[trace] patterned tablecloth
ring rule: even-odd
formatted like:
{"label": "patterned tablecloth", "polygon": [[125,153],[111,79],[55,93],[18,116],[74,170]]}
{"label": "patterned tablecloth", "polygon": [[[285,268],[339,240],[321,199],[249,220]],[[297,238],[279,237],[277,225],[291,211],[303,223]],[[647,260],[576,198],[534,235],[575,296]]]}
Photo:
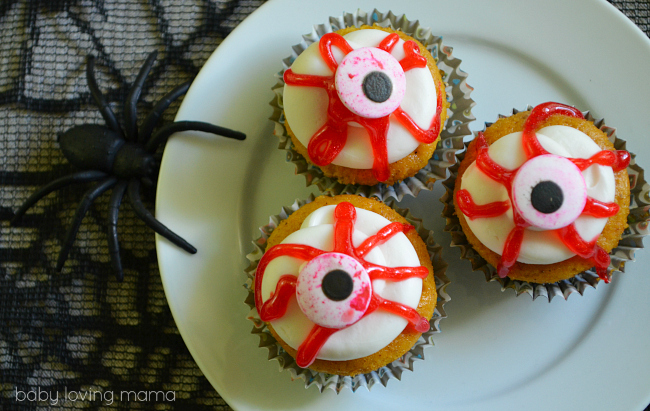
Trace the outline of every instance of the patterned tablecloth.
{"label": "patterned tablecloth", "polygon": [[[107,247],[109,195],[101,196],[90,208],[61,273],[55,270],[58,254],[87,185],[71,185],[43,199],[19,223],[9,225],[15,211],[36,188],[75,171],[60,152],[56,134],[82,123],[103,124],[102,116],[92,101],[86,81],[86,59],[89,54],[96,56],[95,69],[99,88],[121,119],[123,109],[115,103],[125,101],[131,84],[150,51],[157,50],[160,56],[144,86],[139,111],[146,115],[165,93],[195,76],[208,57],[233,28],[265,1],[245,0],[0,0],[0,235],[0,409],[48,408],[58,392],[58,407],[90,409],[225,409],[229,407],[200,372],[181,339],[167,304],[158,269],[153,235],[125,200],[119,215],[119,241],[124,269],[124,282],[116,282]],[[611,1],[648,35],[650,31],[650,3],[643,1]],[[142,193],[146,208],[153,210],[154,188],[143,188]],[[164,113],[163,122],[171,122],[178,107],[176,102]],[[132,392],[130,402],[117,397],[122,392]],[[157,398],[143,398],[152,391]],[[33,401],[35,395],[47,401]]]}

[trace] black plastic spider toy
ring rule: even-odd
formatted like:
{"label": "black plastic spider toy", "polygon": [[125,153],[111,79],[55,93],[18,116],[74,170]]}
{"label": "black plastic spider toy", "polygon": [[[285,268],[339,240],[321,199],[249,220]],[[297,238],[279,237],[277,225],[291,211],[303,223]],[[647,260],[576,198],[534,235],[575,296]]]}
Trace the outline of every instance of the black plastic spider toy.
{"label": "black plastic spider toy", "polygon": [[120,126],[113,112],[98,87],[94,73],[94,58],[89,56],[87,66],[87,81],[92,96],[107,126],[88,124],[74,127],[59,136],[60,148],[69,162],[82,170],[51,182],[31,195],[15,214],[12,223],[22,217],[28,209],[49,193],[71,184],[98,181],[98,183],[86,192],[76,211],[72,224],[67,231],[56,265],[57,272],[61,270],[68,256],[81,223],[91,204],[108,189],[114,188],[109,202],[108,223],[108,245],[112,264],[118,280],[122,282],[123,274],[117,232],[117,223],[120,203],[126,192],[136,214],[152,229],[179,247],[192,254],[196,253],[197,249],[158,221],[143,205],[140,196],[140,183],[153,184],[159,165],[154,155],[157,149],[175,132],[193,130],[211,133],[239,140],[245,139],[245,134],[204,122],[190,121],[179,121],[161,127],[156,133],[152,133],[162,114],[173,102],[188,90],[191,80],[177,87],[161,99],[145,119],[139,131],[137,125],[137,106],[144,83],[156,59],[157,52],[153,52],[148,57],[129,92],[124,108],[124,131]]}

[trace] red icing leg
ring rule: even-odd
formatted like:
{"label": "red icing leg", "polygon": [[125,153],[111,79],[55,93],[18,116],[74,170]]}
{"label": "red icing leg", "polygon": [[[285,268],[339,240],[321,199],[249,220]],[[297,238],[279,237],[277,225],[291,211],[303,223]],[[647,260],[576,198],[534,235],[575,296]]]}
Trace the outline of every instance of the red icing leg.
{"label": "red icing leg", "polygon": [[347,124],[328,120],[325,125],[315,133],[309,142],[308,147],[308,153],[313,163],[319,166],[324,166],[330,164],[342,150],[347,140]]}
{"label": "red icing leg", "polygon": [[352,235],[356,218],[356,211],[353,205],[347,202],[342,202],[336,206],[334,213],[335,220],[334,229],[334,252],[343,253],[354,257],[354,248],[352,242]]}
{"label": "red icing leg", "polygon": [[349,53],[353,50],[347,41],[340,35],[336,33],[328,33],[323,36],[319,42],[319,50],[321,55],[330,69],[334,72],[336,72],[338,65],[332,51],[332,47],[335,46],[339,48],[343,53],[345,55]]}
{"label": "red icing leg", "polygon": [[291,275],[286,275],[281,277],[276,285],[276,289],[272,296],[263,305],[259,313],[261,320],[266,322],[274,320],[283,316],[286,312],[288,305],[291,296],[295,295],[296,289],[297,278]]}
{"label": "red icing leg", "polygon": [[537,156],[549,154],[549,152],[544,149],[539,141],[536,136],[534,132],[530,132],[532,133],[527,133],[523,134],[522,141],[525,152],[528,158],[532,158]]}
{"label": "red icing leg", "polygon": [[363,264],[368,274],[372,280],[378,279],[382,279],[394,281],[401,281],[412,277],[426,278],[429,272],[427,268],[423,266],[413,267],[388,267],[380,266],[364,261]]}
{"label": "red icing leg", "polygon": [[386,300],[373,293],[373,300],[376,300],[378,307],[384,310],[400,316],[407,320],[414,329],[420,333],[428,331],[430,327],[428,320],[421,316],[415,309],[393,301]]}
{"label": "red icing leg", "polygon": [[475,204],[468,190],[463,189],[456,192],[456,197],[457,203],[463,214],[472,220],[476,218],[484,218],[495,217],[503,214],[511,207],[507,201],[499,202],[494,202],[481,205]]}
{"label": "red icing leg", "polygon": [[408,114],[399,107],[392,113],[396,119],[420,142],[426,144],[432,143],[438,136],[440,121],[435,122],[436,117],[439,121],[439,114],[434,117],[434,127],[428,130],[424,130],[417,125]]}
{"label": "red icing leg", "polygon": [[582,171],[594,164],[612,167],[613,171],[616,172],[626,168],[629,164],[631,158],[628,152],[620,150],[616,151],[603,150],[588,159],[574,158],[570,160]]}
{"label": "red icing leg", "polygon": [[551,102],[547,102],[537,106],[532,110],[523,127],[523,147],[529,159],[539,155],[549,154],[541,145],[535,135],[535,131],[539,128],[540,124],[553,115],[559,114],[575,118],[585,119],[580,111],[572,107],[563,104]]}
{"label": "red icing leg", "polygon": [[[426,144],[431,144],[436,140],[439,134],[441,126],[442,94],[438,83],[435,84],[437,100],[436,111],[431,124],[428,130],[424,130],[416,124],[410,116],[399,107],[392,113],[400,123],[420,142]],[[426,66],[426,59],[419,54],[419,49],[415,43],[409,41],[404,44],[404,49],[407,55],[400,63],[405,71],[412,68]]]}
{"label": "red icing leg", "polygon": [[383,39],[378,46],[378,48],[390,53],[399,40],[399,35],[396,33],[392,33]]}
{"label": "red icing leg", "polygon": [[574,223],[564,228],[558,229],[558,234],[565,245],[573,252],[584,258],[591,258],[595,253],[596,241],[587,242],[580,236],[575,228]]}
{"label": "red icing leg", "polygon": [[507,276],[512,266],[515,263],[520,251],[521,245],[523,241],[524,227],[515,227],[509,234],[505,244],[502,256],[497,268],[497,272],[499,277],[503,278]]}
{"label": "red icing leg", "polygon": [[356,254],[358,257],[362,257],[375,247],[383,244],[395,235],[399,233],[406,233],[415,227],[408,224],[403,224],[398,222],[394,222],[381,229],[374,235],[366,239],[356,250]]}
{"label": "red icing leg", "polygon": [[583,258],[591,260],[595,265],[596,270],[600,278],[608,284],[610,280],[607,274],[607,269],[610,263],[610,258],[606,251],[596,244],[596,240],[589,242],[586,241],[580,236],[575,228],[574,223],[564,228],[558,229],[558,233],[563,243],[573,252]]}
{"label": "red icing leg", "polygon": [[307,337],[299,347],[297,351],[296,362],[298,366],[305,368],[313,363],[320,350],[330,336],[339,329],[327,328],[317,325],[315,325],[312,329]]}
{"label": "red icing leg", "polygon": [[614,172],[617,172],[627,168],[629,165],[631,160],[631,156],[629,152],[624,150],[615,150],[616,156],[616,162],[612,166]]}
{"label": "red icing leg", "polygon": [[594,199],[590,197],[588,197],[584,208],[581,215],[588,215],[600,218],[604,218],[613,216],[617,214],[620,208],[616,203],[605,203]]}
{"label": "red icing leg", "polygon": [[432,122],[428,130],[425,130],[421,128],[414,122],[410,116],[399,107],[392,113],[398,121],[420,142],[426,144],[431,144],[436,140],[439,134],[441,125],[442,98],[442,94],[440,89],[438,83],[435,83],[437,100],[436,112],[432,120]]}
{"label": "red icing leg", "polygon": [[529,225],[515,209],[514,211],[513,218],[515,226],[509,234],[504,245],[504,249],[502,253],[501,259],[497,267],[497,272],[500,277],[503,278],[507,276],[511,268],[516,261],[520,252],[523,240],[524,230]]}
{"label": "red icing leg", "polygon": [[598,246],[597,247],[596,252],[592,260],[594,261],[597,274],[605,283],[610,283],[611,279],[607,272],[607,267],[609,267],[611,260],[609,254],[605,250]]}
{"label": "red icing leg", "polygon": [[604,166],[611,166],[617,161],[617,157],[615,153],[611,151],[604,150],[597,153],[588,159],[577,158],[569,159],[582,171],[586,169],[592,165],[596,164]]}
{"label": "red icing leg", "polygon": [[331,81],[331,77],[326,77],[313,75],[303,74],[298,74],[294,73],[291,69],[285,71],[283,76],[284,82],[289,85],[296,86],[315,87],[324,88],[328,88]]}
{"label": "red icing leg", "polygon": [[434,136],[433,138],[434,142],[439,134],[441,127],[441,113],[443,104],[442,103],[442,94],[439,83],[435,83],[436,92],[437,96],[437,101],[436,112],[433,119],[429,129],[429,132]]}
{"label": "red icing leg", "polygon": [[364,118],[359,116],[356,120],[368,131],[374,157],[373,166],[373,174],[376,179],[381,182],[387,181],[390,177],[387,148],[387,143],[386,139],[389,126],[389,116],[372,119],[368,118]]}
{"label": "red icing leg", "polygon": [[255,285],[254,290],[255,304],[259,314],[263,304],[262,301],[262,279],[266,268],[271,261],[276,258],[282,256],[288,256],[308,261],[325,252],[323,251],[306,245],[292,244],[278,244],[265,252],[257,267],[255,277]]}
{"label": "red icing leg", "polygon": [[421,55],[418,45],[414,42],[409,40],[405,42],[403,46],[406,56],[400,61],[400,65],[401,65],[404,72],[414,68],[421,68],[426,67],[427,63],[426,58]]}
{"label": "red icing leg", "polygon": [[517,170],[508,170],[496,163],[489,155],[489,147],[482,132],[479,132],[476,141],[478,152],[476,162],[477,167],[491,179],[502,184],[507,188],[509,195],[511,190],[512,181]]}

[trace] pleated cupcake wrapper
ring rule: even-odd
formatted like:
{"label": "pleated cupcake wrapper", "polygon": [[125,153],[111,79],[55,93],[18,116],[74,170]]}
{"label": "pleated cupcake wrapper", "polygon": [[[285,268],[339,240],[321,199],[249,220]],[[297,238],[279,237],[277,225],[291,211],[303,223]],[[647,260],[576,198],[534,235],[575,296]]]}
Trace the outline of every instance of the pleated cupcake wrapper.
{"label": "pleated cupcake wrapper", "polygon": [[[442,213],[447,222],[444,230],[451,234],[452,238],[451,246],[461,248],[461,257],[470,261],[474,271],[481,270],[485,274],[486,280],[490,282],[494,281],[500,283],[502,291],[513,289],[518,296],[524,293],[529,294],[534,299],[542,297],[550,301],[557,296],[561,296],[566,300],[571,294],[576,293],[583,295],[587,288],[596,288],[600,281],[598,276],[593,268],[582,272],[572,278],[553,283],[541,284],[499,277],[494,267],[481,257],[468,241],[462,229],[453,204],[453,194],[455,182],[458,174],[459,163],[463,160],[466,152],[464,151],[456,154],[458,161],[450,170],[450,177],[442,183],[447,192],[440,199],[445,205]],[[627,262],[634,261],[634,255],[637,250],[643,248],[642,239],[650,233],[648,226],[650,219],[650,186],[644,178],[644,170],[635,163],[635,155],[631,153],[632,159],[627,169],[630,182],[630,212],[628,218],[628,227],[623,233],[618,245],[610,253],[611,262],[608,268],[608,275],[612,276],[615,272],[625,272],[625,266]],[[586,119],[604,132],[617,150],[626,150],[626,142],[616,136],[616,129],[605,125],[604,119],[596,119],[587,111],[583,113]],[[485,128],[489,127],[493,123],[486,123]],[[514,109],[512,115],[517,114],[518,110]],[[510,117],[499,114],[499,118]],[[526,111],[531,110],[533,106],[528,106]]]}
{"label": "pleated cupcake wrapper", "polygon": [[[461,60],[452,56],[452,48],[443,45],[442,37],[432,35],[430,29],[421,26],[419,22],[406,19],[404,15],[395,16],[392,12],[382,13],[375,9],[370,13],[359,10],[354,13],[345,13],[338,17],[330,17],[328,23],[314,26],[312,32],[303,36],[303,41],[292,47],[293,54],[283,60],[283,70],[277,74],[278,82],[272,89],[276,95],[270,104],[275,109],[270,119],[275,123],[274,133],[279,139],[279,149],[286,150],[287,161],[295,164],[296,174],[305,175],[307,186],[316,185],[323,193],[338,194],[354,194],[366,197],[375,197],[382,201],[394,198],[399,201],[406,195],[416,196],[422,190],[431,190],[436,180],[447,178],[447,169],[456,162],[455,152],[463,149],[463,137],[471,134],[468,124],[476,118],[470,112],[475,103],[469,96],[473,88],[466,83],[467,74],[460,69]],[[283,73],[304,50],[327,33],[351,26],[359,27],[365,24],[370,26],[374,24],[402,31],[420,41],[429,51],[437,62],[438,68],[444,72],[443,79],[446,85],[447,99],[450,104],[446,126],[441,133],[440,139],[432,157],[426,166],[415,175],[391,186],[380,183],[374,186],[367,186],[352,184],[340,184],[337,179],[325,176],[321,169],[311,164],[293,148],[293,144],[285,129],[285,119],[283,113]]]}
{"label": "pleated cupcake wrapper", "polygon": [[395,207],[392,201],[388,203],[397,213],[406,218],[409,223],[414,226],[418,233],[424,240],[432,262],[438,296],[437,303],[433,316],[430,320],[430,329],[422,334],[419,339],[410,350],[401,357],[391,363],[372,372],[351,377],[317,372],[307,368],[302,368],[297,365],[293,357],[288,354],[271,334],[266,325],[260,318],[255,307],[253,291],[254,276],[257,266],[265,251],[268,238],[281,221],[286,219],[294,212],[304,205],[313,201],[315,197],[311,195],[307,200],[296,200],[292,206],[283,208],[280,214],[271,216],[268,224],[260,228],[261,236],[253,242],[255,250],[246,256],[250,262],[249,267],[245,270],[248,277],[245,287],[249,292],[246,303],[251,309],[247,317],[254,325],[251,333],[258,336],[260,340],[259,346],[269,350],[268,360],[278,360],[280,371],[285,370],[291,374],[292,380],[304,380],[305,388],[316,386],[321,393],[326,389],[330,389],[338,393],[342,390],[348,389],[354,392],[361,387],[366,387],[369,391],[376,383],[386,386],[389,380],[394,379],[401,380],[401,376],[404,370],[413,371],[413,366],[416,361],[424,360],[424,349],[433,345],[433,334],[440,332],[439,323],[442,319],[448,317],[443,306],[451,299],[445,290],[450,282],[445,273],[448,264],[443,261],[441,254],[443,248],[435,243],[432,232],[424,228],[421,220],[412,216],[408,210]]}

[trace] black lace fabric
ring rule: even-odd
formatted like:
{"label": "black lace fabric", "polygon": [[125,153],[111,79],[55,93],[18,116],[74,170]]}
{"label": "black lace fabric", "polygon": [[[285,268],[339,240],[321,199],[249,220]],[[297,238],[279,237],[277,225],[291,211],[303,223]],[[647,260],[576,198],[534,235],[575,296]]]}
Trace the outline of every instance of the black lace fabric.
{"label": "black lace fabric", "polygon": [[[149,53],[157,49],[159,57],[145,84],[139,109],[141,119],[164,94],[195,76],[215,48],[247,16],[265,0],[0,0],[0,409],[64,408],[97,409],[225,409],[229,408],[200,371],[181,339],[165,299],[157,263],[153,233],[125,203],[119,211],[119,237],[125,281],[116,282],[107,249],[108,195],[103,195],[92,205],[79,230],[75,243],[61,273],[55,270],[57,257],[75,210],[88,185],[73,185],[45,197],[15,225],[9,223],[15,211],[35,189],[53,180],[76,171],[61,154],[56,135],[84,123],[105,124],[88,90],[86,75],[87,55],[96,56],[95,70],[99,86],[120,121],[129,87]],[[648,1],[612,1],[648,35],[650,18]],[[152,211],[155,187],[142,190],[146,206]],[[164,123],[172,122],[179,104],[175,103],[163,114]],[[118,398],[122,391],[140,394],[133,402]],[[142,393],[156,392],[157,398],[143,398]],[[42,401],[31,401],[29,395],[39,395]],[[58,393],[58,404],[53,403],[52,393]]]}
{"label": "black lace fabric", "polygon": [[[98,85],[120,121],[129,87],[149,53],[158,50],[158,59],[145,84],[139,106],[140,120],[151,110],[153,104],[174,87],[193,78],[223,39],[264,1],[190,0],[1,0],[0,5],[0,401],[0,409],[50,407],[54,401],[30,401],[29,390],[41,390],[41,399],[58,391],[58,407],[92,409],[224,409],[229,408],[198,369],[177,330],[165,298],[158,269],[153,233],[123,201],[119,217],[119,237],[124,269],[124,282],[116,281],[107,250],[108,194],[101,196],[90,208],[68,259],[61,273],[54,268],[67,229],[89,184],[73,185],[45,197],[15,225],[8,224],[14,212],[35,189],[57,178],[77,171],[64,159],[57,142],[57,134],[84,123],[105,124],[87,87],[86,72],[87,55],[96,56],[95,67]],[[146,206],[153,211],[154,187],[142,190]],[[179,103],[166,110],[163,123],[172,122]],[[130,401],[119,398],[121,391],[140,393],[140,399],[131,394]],[[70,401],[83,392],[95,395],[90,399]],[[145,398],[143,392],[157,391],[157,398]],[[97,393],[114,393],[114,399]]]}

